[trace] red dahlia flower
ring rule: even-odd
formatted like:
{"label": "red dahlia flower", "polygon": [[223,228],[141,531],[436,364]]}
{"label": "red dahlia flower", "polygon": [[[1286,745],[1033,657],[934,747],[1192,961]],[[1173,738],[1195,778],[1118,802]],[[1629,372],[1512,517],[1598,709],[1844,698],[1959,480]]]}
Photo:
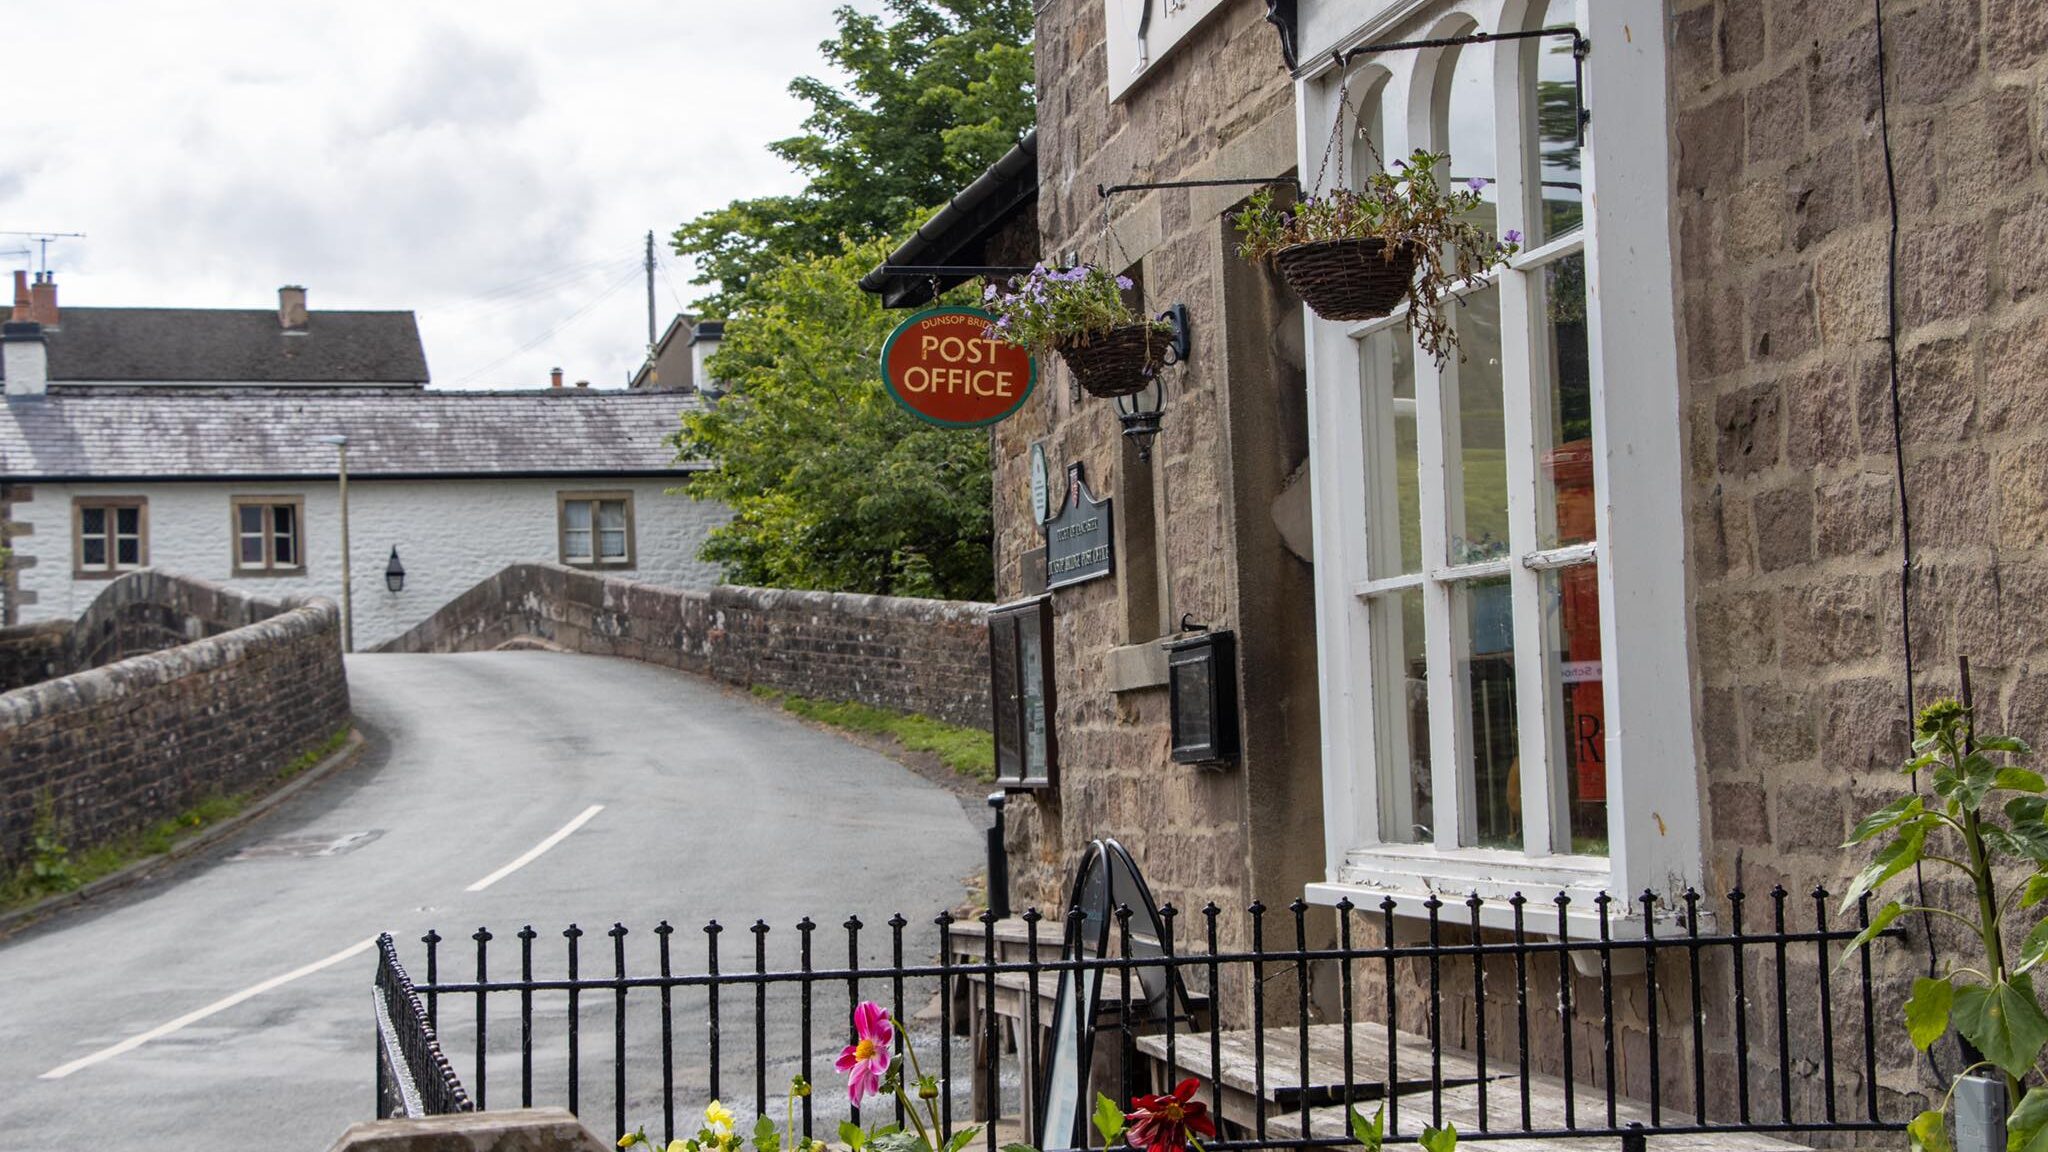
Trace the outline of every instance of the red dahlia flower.
{"label": "red dahlia flower", "polygon": [[1133,1101],[1133,1111],[1126,1115],[1126,1140],[1131,1147],[1145,1152],[1181,1152],[1188,1147],[1191,1132],[1214,1140],[1217,1132],[1206,1105],[1193,1099],[1198,1085],[1196,1078],[1184,1079],[1170,1094],[1137,1096]]}

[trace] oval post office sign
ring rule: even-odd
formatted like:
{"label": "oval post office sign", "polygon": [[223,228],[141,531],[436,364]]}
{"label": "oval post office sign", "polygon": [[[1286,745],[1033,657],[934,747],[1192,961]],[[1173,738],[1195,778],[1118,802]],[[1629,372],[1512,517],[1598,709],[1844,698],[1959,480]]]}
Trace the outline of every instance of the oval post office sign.
{"label": "oval post office sign", "polygon": [[938,426],[964,428],[989,425],[1008,417],[1020,408],[1036,384],[1035,362],[1025,350],[986,335],[994,316],[977,308],[941,307],[918,312],[898,326],[883,345],[881,371],[889,394],[912,415]]}

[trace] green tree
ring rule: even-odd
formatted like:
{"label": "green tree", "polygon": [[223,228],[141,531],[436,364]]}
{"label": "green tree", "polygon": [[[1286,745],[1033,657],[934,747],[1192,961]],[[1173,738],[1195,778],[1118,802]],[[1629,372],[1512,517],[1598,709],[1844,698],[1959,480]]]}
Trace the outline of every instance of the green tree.
{"label": "green tree", "polygon": [[888,0],[884,14],[867,15],[845,6],[835,12],[839,34],[820,46],[827,61],[849,78],[844,88],[814,77],[798,77],[789,90],[812,107],[800,134],[770,146],[809,180],[798,194],[737,200],[685,223],[673,234],[674,249],[696,261],[696,283],[719,286],[700,303],[710,314],[734,315],[754,278],[786,261],[839,255],[843,240],[877,239],[913,213],[935,207],[994,163],[1033,123],[1035,107],[1031,50],[1031,0]]}
{"label": "green tree", "polygon": [[709,370],[731,390],[712,410],[685,415],[674,442],[681,451],[717,461],[718,467],[692,483],[692,495],[726,501],[735,518],[712,533],[701,555],[723,565],[728,579],[755,585],[962,599],[987,599],[992,593],[989,447],[985,431],[944,429],[917,421],[887,396],[877,364],[882,343],[900,318],[857,287],[858,277],[881,260],[890,244],[883,239],[848,243],[836,254],[780,264],[759,273],[749,286],[745,311],[729,328]]}

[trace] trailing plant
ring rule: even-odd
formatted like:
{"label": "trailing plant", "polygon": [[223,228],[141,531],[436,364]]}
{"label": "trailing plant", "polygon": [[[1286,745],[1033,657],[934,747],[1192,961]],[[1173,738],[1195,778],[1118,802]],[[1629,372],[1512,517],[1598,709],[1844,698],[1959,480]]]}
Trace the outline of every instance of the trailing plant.
{"label": "trailing plant", "polygon": [[[1971,914],[1894,899],[1886,902],[1844,952],[1844,960],[1904,915],[1922,915],[1950,920],[1964,927],[1973,946],[1952,957],[1946,973],[1916,979],[1903,1011],[1908,1038],[1922,1052],[1953,1030],[1972,1061],[1958,1076],[1987,1071],[2003,1077],[2007,1090],[2009,1147],[2016,1152],[2048,1152],[2048,1091],[2040,1059],[2048,1041],[2048,1020],[2037,1000],[2032,972],[2048,958],[2048,922],[2040,908],[2048,897],[2048,780],[2020,763],[2031,750],[2017,737],[1977,735],[1971,709],[1952,699],[1930,704],[1917,716],[1912,754],[1901,771],[1929,774],[1934,795],[1903,794],[1859,822],[1845,847],[1885,840],[1843,896],[1845,910],[1917,865],[1936,865],[1959,873],[1975,896]],[[1936,1106],[1918,1114],[1907,1128],[1913,1148],[1948,1152],[1945,1112],[1955,1089],[1953,1082]],[[2016,951],[2007,947],[2014,935],[2022,939]]]}
{"label": "trailing plant", "polygon": [[1086,263],[1066,269],[1049,269],[1042,263],[1023,276],[1012,278],[1006,285],[988,284],[983,289],[983,304],[996,318],[989,330],[990,338],[1004,341],[1036,353],[1049,353],[1126,326],[1152,326],[1162,335],[1171,335],[1171,325],[1144,317],[1129,304],[1124,294],[1134,288],[1132,279]]}
{"label": "trailing plant", "polygon": [[1407,322],[1424,350],[1441,364],[1458,345],[1457,333],[1440,305],[1460,287],[1477,286],[1490,271],[1519,251],[1521,235],[1512,229],[1498,237],[1472,223],[1469,216],[1480,204],[1486,181],[1476,176],[1455,189],[1442,186],[1449,156],[1419,148],[1405,160],[1395,160],[1390,171],[1374,172],[1360,191],[1342,188],[1311,195],[1290,205],[1277,204],[1271,187],[1256,192],[1232,221],[1242,237],[1238,253],[1247,260],[1264,260],[1301,245],[1338,241],[1384,241],[1379,258],[1391,264],[1413,258],[1416,272],[1407,284]]}

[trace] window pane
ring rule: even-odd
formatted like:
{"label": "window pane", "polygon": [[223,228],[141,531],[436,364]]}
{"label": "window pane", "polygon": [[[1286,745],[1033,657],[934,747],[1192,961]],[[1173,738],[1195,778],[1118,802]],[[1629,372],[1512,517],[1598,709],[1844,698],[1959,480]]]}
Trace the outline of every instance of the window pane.
{"label": "window pane", "polygon": [[1507,576],[1457,584],[1452,589],[1454,641],[1458,648],[1456,656],[1457,713],[1465,738],[1461,740],[1461,784],[1470,798],[1461,843],[1520,849],[1522,827],[1516,715],[1512,601]]}
{"label": "window pane", "polygon": [[1448,359],[1442,370],[1445,412],[1447,501],[1451,519],[1447,530],[1451,564],[1475,563],[1505,555],[1508,547],[1507,474],[1499,299],[1498,287],[1489,287],[1445,306],[1451,308],[1463,355]]}
{"label": "window pane", "polygon": [[1342,143],[1350,169],[1350,187],[1355,191],[1362,190],[1370,176],[1387,168],[1388,160],[1383,153],[1380,143],[1385,139],[1383,98],[1387,76],[1382,71],[1370,75],[1369,83],[1360,77],[1351,81],[1351,103],[1356,110],[1352,132]]}
{"label": "window pane", "polygon": [[137,535],[139,531],[140,508],[131,506],[116,509],[115,514],[116,531],[123,535]]}
{"label": "window pane", "polygon": [[[1533,86],[1525,102],[1532,123],[1526,126],[1526,137],[1530,142],[1530,164],[1541,195],[1531,198],[1540,208],[1531,216],[1529,243],[1539,243],[1574,230],[1582,224],[1582,179],[1578,135],[1576,82],[1570,37],[1541,37],[1524,41],[1522,66],[1525,82]],[[1569,5],[1536,4],[1528,28],[1551,25],[1551,7],[1560,9],[1556,25],[1570,24]]]}
{"label": "window pane", "polygon": [[623,560],[627,557],[626,534],[623,529],[606,529],[598,531],[601,558],[608,560]]}
{"label": "window pane", "polygon": [[116,549],[117,565],[127,567],[135,567],[140,565],[140,543],[138,538],[131,536],[117,537]]}
{"label": "window pane", "polygon": [[566,528],[572,532],[586,532],[591,528],[592,522],[591,502],[585,501],[571,501],[564,504],[564,516]]}
{"label": "window pane", "polygon": [[1495,131],[1495,94],[1492,76],[1493,46],[1469,45],[1447,50],[1439,66],[1436,111],[1440,118],[1435,128],[1440,150],[1449,154],[1449,178],[1442,182],[1447,189],[1474,179],[1485,180],[1481,203],[1467,218],[1479,227],[1491,231],[1497,226],[1497,171]]}
{"label": "window pane", "polygon": [[81,536],[104,536],[106,532],[106,509],[98,507],[80,508],[80,516]]}
{"label": "window pane", "polygon": [[591,545],[592,533],[587,529],[572,529],[564,532],[564,548],[567,558],[579,560],[588,560],[592,558]]}
{"label": "window pane", "polygon": [[298,562],[296,507],[287,505],[280,505],[272,507],[273,527],[273,552],[275,565],[281,567],[296,567]]}
{"label": "window pane", "polygon": [[1546,548],[1592,541],[1596,536],[1589,346],[1586,324],[1585,265],[1582,252],[1547,265],[1534,280],[1538,321],[1538,352],[1535,367],[1547,401],[1548,442],[1541,461],[1539,541]]}
{"label": "window pane", "polygon": [[240,563],[246,567],[262,567],[264,563],[263,552],[263,539],[260,535],[242,535],[239,539],[239,547]]}
{"label": "window pane", "polygon": [[625,503],[621,501],[607,500],[598,503],[598,526],[603,529],[614,529],[623,530],[626,525]]}
{"label": "window pane", "polygon": [[1030,782],[1049,779],[1048,746],[1048,720],[1044,687],[1045,675],[1040,618],[1034,613],[1021,618],[1018,641],[1021,660],[1021,692],[1023,740],[1023,777]]}
{"label": "window pane", "polygon": [[107,539],[103,536],[82,536],[80,543],[80,559],[81,567],[90,569],[106,567],[107,561]]}
{"label": "window pane", "polygon": [[1433,813],[1428,720],[1428,694],[1422,590],[1417,588],[1373,598],[1369,603],[1373,641],[1377,746],[1375,750],[1380,778],[1380,824],[1384,841],[1395,843],[1429,843],[1433,837]]}
{"label": "window pane", "polygon": [[1405,326],[1383,330],[1361,340],[1364,440],[1367,448],[1368,560],[1371,576],[1380,578],[1422,571],[1416,393],[1412,340]]}
{"label": "window pane", "polygon": [[1543,592],[1546,674],[1560,713],[1551,737],[1553,763],[1560,767],[1553,786],[1569,813],[1571,851],[1582,854],[1605,855],[1608,850],[1606,810],[1605,737],[1597,567],[1589,564],[1543,573]]}
{"label": "window pane", "polygon": [[241,533],[260,535],[263,530],[263,509],[261,505],[242,505],[237,508],[238,529]]}

